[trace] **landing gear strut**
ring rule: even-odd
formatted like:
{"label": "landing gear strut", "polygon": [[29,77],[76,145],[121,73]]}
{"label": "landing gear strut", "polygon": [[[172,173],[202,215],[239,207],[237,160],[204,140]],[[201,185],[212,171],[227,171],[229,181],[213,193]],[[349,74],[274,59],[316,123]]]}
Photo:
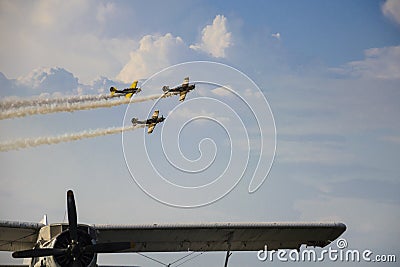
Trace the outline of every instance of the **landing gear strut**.
{"label": "landing gear strut", "polygon": [[233,254],[228,250],[226,255],[224,267],[227,267],[228,265],[228,263],[229,257]]}

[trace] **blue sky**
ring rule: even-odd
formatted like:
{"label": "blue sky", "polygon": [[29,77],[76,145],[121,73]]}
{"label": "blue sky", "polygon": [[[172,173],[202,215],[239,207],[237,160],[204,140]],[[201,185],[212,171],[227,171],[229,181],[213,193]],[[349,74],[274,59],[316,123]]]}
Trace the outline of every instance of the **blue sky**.
{"label": "blue sky", "polygon": [[[1,141],[17,138],[47,136],[129,124],[132,116],[144,118],[156,108],[170,118],[149,137],[139,130],[121,134],[1,153],[0,219],[38,222],[45,212],[51,222],[63,221],[65,209],[65,191],[70,188],[75,189],[80,222],[125,224],[163,222],[260,221],[342,221],[349,227],[344,235],[352,248],[371,249],[377,253],[398,254],[399,186],[400,106],[400,5],[397,0],[382,1],[267,1],[255,2],[231,1],[148,1],[144,2],[106,1],[31,1],[0,1],[0,25],[2,36],[0,47],[0,97],[4,100],[16,97],[55,97],[82,94],[106,93],[111,85],[123,86],[138,78],[143,90],[140,96],[160,93],[163,84],[178,85],[186,74],[193,80],[202,81],[181,105],[176,97],[109,108],[0,120]],[[135,175],[165,198],[169,189],[157,180],[161,176],[181,185],[203,185],[220,175],[232,150],[234,155],[249,155],[246,170],[235,188],[213,204],[189,209],[168,206],[144,193],[132,179]],[[143,266],[158,266],[138,255],[100,256],[100,264],[137,264]],[[162,141],[171,146],[170,161],[189,169],[212,165],[204,175],[189,175],[171,167],[159,151]],[[263,266],[254,253],[235,253],[229,266]],[[211,253],[192,260],[192,266],[222,265],[224,254]],[[268,177],[255,193],[249,194],[248,188],[252,178],[262,181],[273,151],[276,136],[276,154]],[[191,199],[184,193],[165,200],[184,205],[204,200],[201,194]],[[219,124],[210,120],[194,122],[191,126],[182,128],[182,138],[176,138],[183,123],[197,116],[215,118]],[[227,173],[242,173],[241,165],[246,158],[239,156]],[[169,263],[182,254],[155,254],[157,258]],[[167,67],[189,61],[208,61],[221,63],[179,65],[163,71]],[[0,253],[0,263],[13,263],[9,253]],[[220,180],[232,186],[241,176],[231,179],[223,176]],[[261,129],[257,129],[253,114],[258,116]],[[163,167],[155,173],[149,163]],[[257,149],[262,141],[265,149]]]}

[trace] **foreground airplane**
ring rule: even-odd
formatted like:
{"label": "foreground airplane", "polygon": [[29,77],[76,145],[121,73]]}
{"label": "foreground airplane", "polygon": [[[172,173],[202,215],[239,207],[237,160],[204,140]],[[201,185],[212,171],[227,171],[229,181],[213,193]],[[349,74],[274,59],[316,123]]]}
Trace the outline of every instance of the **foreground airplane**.
{"label": "foreground airplane", "polygon": [[137,80],[133,82],[130,87],[122,90],[118,90],[118,89],[114,87],[110,87],[110,91],[112,96],[114,96],[116,93],[117,95],[115,96],[119,96],[126,95],[124,96],[128,99],[131,98],[133,94],[138,93],[141,91],[141,88],[137,88],[137,84],[138,82]]}
{"label": "foreground airplane", "polygon": [[142,124],[144,124],[148,126],[148,134],[151,134],[153,131],[155,126],[159,123],[164,121],[166,119],[162,116],[163,117],[158,117],[159,113],[159,110],[155,110],[151,118],[144,121],[140,121],[136,118],[133,118],[131,121],[133,125]]}
{"label": "foreground airplane", "polygon": [[268,250],[289,249],[300,249],[302,244],[309,246],[325,247],[337,238],[347,229],[343,223],[209,223],[187,224],[159,224],[137,225],[92,225],[78,224],[74,193],[70,189],[67,193],[67,204],[68,224],[64,223],[50,224],[8,221],[0,221],[0,251],[13,251],[12,258],[31,258],[30,263],[24,266],[38,267],[42,266],[59,267],[97,267],[97,254],[104,253],[151,252],[226,251],[225,267],[232,251],[256,251],[263,250],[267,244]]}
{"label": "foreground airplane", "polygon": [[162,90],[166,93],[164,94],[171,93],[179,93],[180,95],[179,101],[184,101],[187,93],[192,90],[195,89],[195,84],[193,84],[189,85],[189,77],[185,77],[184,80],[183,84],[180,86],[170,89],[169,86],[163,86]]}

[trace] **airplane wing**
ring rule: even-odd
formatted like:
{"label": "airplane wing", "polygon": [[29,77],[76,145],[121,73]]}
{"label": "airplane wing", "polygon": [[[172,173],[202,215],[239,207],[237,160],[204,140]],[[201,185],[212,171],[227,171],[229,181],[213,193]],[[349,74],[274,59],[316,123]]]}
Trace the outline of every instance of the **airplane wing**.
{"label": "airplane wing", "polygon": [[137,86],[138,81],[136,80],[131,84],[130,88],[136,88]]}
{"label": "airplane wing", "polygon": [[346,226],[341,223],[206,223],[204,224],[172,224],[128,225],[124,226],[112,225],[95,225],[98,235],[98,242],[134,242],[135,246],[131,249],[124,252],[167,252],[192,251],[255,251],[262,250],[267,245],[268,250],[287,249],[298,249],[303,244],[310,246],[324,247],[341,235],[346,230]]}
{"label": "airplane wing", "polygon": [[125,98],[128,99],[130,99],[132,97],[133,93],[127,93],[126,95],[125,93]]}
{"label": "airplane wing", "polygon": [[188,86],[189,82],[189,77],[185,77],[183,82],[182,87]]}
{"label": "airplane wing", "polygon": [[182,91],[181,93],[180,91],[180,96],[179,101],[184,101],[187,93],[187,91]]}
{"label": "airplane wing", "polygon": [[153,131],[156,125],[156,123],[151,123],[148,127],[148,134],[151,134]]}
{"label": "airplane wing", "polygon": [[[298,249],[302,245],[324,247],[340,236],[347,229],[343,223],[204,223],[202,224],[161,224],[139,225],[92,225],[97,231],[97,242],[101,243],[112,242],[134,242],[135,246],[126,252],[167,252],[192,251],[257,251],[263,249],[266,244],[268,250],[287,249]],[[45,224],[21,222],[0,221],[0,251],[14,251],[30,249],[35,245],[38,236],[39,230]]]}
{"label": "airplane wing", "polygon": [[0,221],[0,251],[15,251],[22,250],[31,249],[36,243],[40,228],[44,226],[44,224],[38,223],[23,222],[5,221]]}
{"label": "airplane wing", "polygon": [[154,119],[158,118],[159,112],[159,110],[155,110],[152,116],[152,119]]}

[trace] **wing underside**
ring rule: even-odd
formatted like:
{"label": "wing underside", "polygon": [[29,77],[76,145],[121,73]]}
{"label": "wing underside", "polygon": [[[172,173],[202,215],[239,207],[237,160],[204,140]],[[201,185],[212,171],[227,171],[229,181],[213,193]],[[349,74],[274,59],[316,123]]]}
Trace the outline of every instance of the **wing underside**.
{"label": "wing underside", "polygon": [[182,91],[184,92],[180,92],[180,96],[179,101],[184,101],[187,93],[187,91]]}
{"label": "wing underside", "polygon": [[132,97],[133,93],[127,93],[126,95],[125,93],[125,98],[128,99],[130,99]]}
{"label": "wing underside", "polygon": [[126,252],[167,252],[192,251],[255,251],[263,249],[266,244],[269,250],[286,249],[298,249],[302,244],[313,246],[324,247],[341,235],[347,227],[341,223],[265,223],[247,224],[241,223],[239,224],[203,224],[181,225],[159,225],[125,226],[99,225],[95,226],[98,231],[98,242],[134,242],[134,248]]}
{"label": "wing underside", "polygon": [[148,125],[148,134],[151,134],[153,131],[156,125],[155,123],[150,123],[152,124]]}
{"label": "wing underside", "polygon": [[31,249],[35,244],[37,240],[38,235],[40,228],[44,226],[43,224],[39,223],[18,222],[8,221],[0,221],[0,251],[14,251],[27,249]]}

